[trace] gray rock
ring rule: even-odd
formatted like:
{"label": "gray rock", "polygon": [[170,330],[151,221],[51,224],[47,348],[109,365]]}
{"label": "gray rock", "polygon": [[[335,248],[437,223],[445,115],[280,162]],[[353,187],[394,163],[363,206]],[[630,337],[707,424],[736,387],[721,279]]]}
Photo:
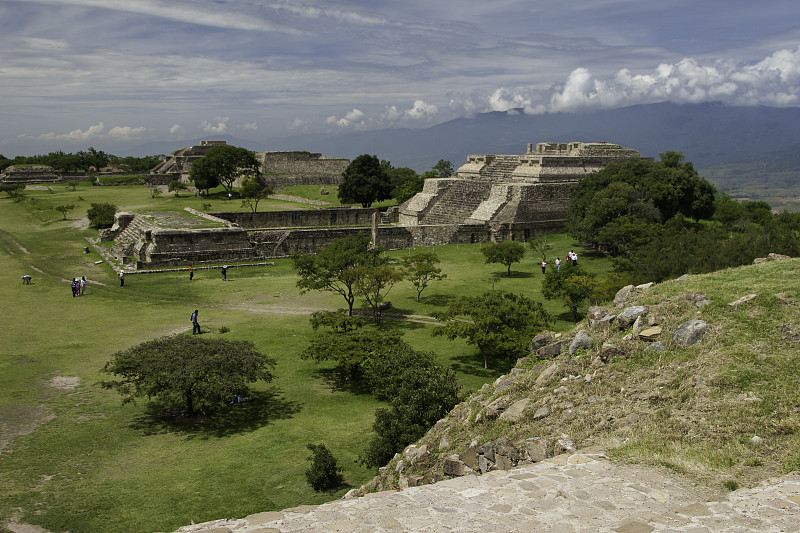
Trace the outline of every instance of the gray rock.
{"label": "gray rock", "polygon": [[666,351],[666,349],[663,344],[659,341],[655,341],[655,342],[649,345],[645,350],[646,351],[652,350],[655,351],[662,352]]}
{"label": "gray rock", "polygon": [[767,261],[786,260],[791,259],[791,257],[787,255],[780,254],[774,253],[770,253],[767,257]]}
{"label": "gray rock", "polygon": [[676,279],[679,281],[682,281],[691,279],[691,276],[687,274],[685,274]]}
{"label": "gray rock", "polygon": [[619,290],[616,294],[614,298],[613,303],[614,307],[618,308],[623,306],[626,299],[635,291],[635,287],[632,285],[627,285]]}
{"label": "gray rock", "polygon": [[549,367],[542,371],[536,379],[535,383],[542,386],[548,384],[556,375],[559,370],[559,366],[556,362],[549,366]]}
{"label": "gray rock", "polygon": [[541,348],[552,342],[555,337],[554,333],[548,330],[544,330],[538,334],[532,339],[530,349],[531,353],[534,354]]}
{"label": "gray rock", "polygon": [[645,329],[639,332],[638,338],[644,341],[648,342],[655,341],[661,334],[664,329],[660,326],[654,326]]}
{"label": "gray rock", "polygon": [[538,349],[536,353],[537,358],[542,359],[540,360],[551,359],[557,357],[568,343],[568,339],[563,339],[547,345]]}
{"label": "gray rock", "polygon": [[459,460],[461,461],[468,467],[475,471],[480,470],[480,467],[478,459],[478,454],[474,446],[470,446],[463,452],[458,456]]}
{"label": "gray rock", "polygon": [[529,461],[538,462],[548,458],[549,443],[545,438],[537,437],[535,438],[530,438],[525,440],[525,446]]}
{"label": "gray rock", "polygon": [[570,355],[575,355],[579,350],[583,349],[587,349],[591,348],[592,343],[592,339],[589,335],[585,330],[581,329],[576,335],[569,347],[568,351]]}
{"label": "gray rock", "polygon": [[643,291],[647,290],[653,286],[654,285],[653,281],[648,283],[642,284],[636,286],[635,289],[639,291]]}
{"label": "gray rock", "polygon": [[678,329],[673,334],[672,339],[678,344],[685,347],[690,346],[696,343],[700,340],[707,330],[707,323],[702,320],[694,319],[696,320],[690,320],[680,325]]}
{"label": "gray rock", "polygon": [[456,476],[463,476],[467,474],[470,469],[460,460],[458,455],[451,455],[444,461],[443,468],[443,472],[445,475]]}
{"label": "gray rock", "polygon": [[707,299],[703,299],[703,300],[696,302],[695,306],[696,305],[699,308],[704,307],[711,304],[711,301]]}
{"label": "gray rock", "polygon": [[518,401],[513,404],[502,412],[499,416],[500,420],[513,421],[511,422],[518,420],[522,415],[525,409],[531,400],[529,398],[525,398]]}
{"label": "gray rock", "polygon": [[624,329],[633,325],[633,324],[639,316],[646,316],[648,312],[648,308],[644,306],[633,306],[627,308],[617,316],[617,324],[620,329]]}
{"label": "gray rock", "polygon": [[590,328],[594,328],[601,319],[608,314],[606,308],[599,306],[593,306],[589,308],[587,316],[587,320]]}
{"label": "gray rock", "polygon": [[533,418],[534,420],[538,420],[546,417],[550,415],[550,410],[548,406],[542,406],[534,413]]}
{"label": "gray rock", "polygon": [[605,343],[600,347],[599,357],[602,362],[607,363],[612,359],[621,355],[622,355],[622,351],[614,345],[609,343]]}
{"label": "gray rock", "polygon": [[633,324],[632,335],[634,339],[638,338],[640,332],[643,328],[643,323],[642,316],[638,316],[640,317],[637,317]]}

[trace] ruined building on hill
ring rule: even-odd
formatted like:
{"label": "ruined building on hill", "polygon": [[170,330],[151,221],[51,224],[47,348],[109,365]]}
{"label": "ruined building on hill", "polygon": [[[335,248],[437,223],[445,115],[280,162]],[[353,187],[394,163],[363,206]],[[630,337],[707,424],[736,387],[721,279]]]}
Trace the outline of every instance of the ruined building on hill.
{"label": "ruined building on hill", "polygon": [[0,173],[0,183],[5,184],[29,184],[54,183],[63,181],[63,177],[50,166],[42,165],[27,165],[25,166],[10,166]]}
{"label": "ruined building on hill", "polygon": [[[227,212],[210,215],[189,209],[184,227],[166,226],[160,221],[136,214],[118,213],[116,226],[102,236],[103,240],[115,240],[115,255],[133,259],[140,268],[284,257],[295,251],[314,252],[336,239],[355,233],[368,233],[375,245],[390,250],[434,245],[475,243],[508,240],[526,241],[540,234],[561,231],[565,222],[570,188],[582,178],[602,169],[612,162],[642,157],[637,151],[606,142],[571,142],[530,144],[522,155],[470,155],[454,176],[426,180],[422,191],[400,206],[382,212],[377,209],[342,207],[274,212]],[[286,174],[307,162],[324,160],[306,152],[262,152],[261,158]],[[332,172],[347,160],[337,160],[326,167]],[[297,158],[284,154],[309,154]]]}
{"label": "ruined building on hill", "polygon": [[[254,152],[261,165],[260,171],[271,187],[282,187],[296,185],[338,185],[341,181],[343,172],[349,164],[349,160],[343,158],[325,157],[318,153],[312,153],[305,151],[265,151]],[[193,163],[214,147],[227,145],[226,141],[201,141],[200,145],[181,148],[175,151],[150,171],[150,175],[161,175],[168,176],[170,180],[177,179],[185,182],[189,182],[189,174]]]}
{"label": "ruined building on hill", "polygon": [[503,239],[528,240],[534,232],[555,230],[562,227],[565,221],[569,190],[579,179],[604,168],[611,162],[642,157],[637,151],[614,144],[602,142],[589,143],[573,142],[569,143],[538,143],[534,150],[532,144],[528,144],[526,153],[519,155],[469,155],[467,163],[460,167],[453,177],[426,180],[423,190],[399,208],[399,224],[409,226],[458,224],[486,228],[495,237]]}

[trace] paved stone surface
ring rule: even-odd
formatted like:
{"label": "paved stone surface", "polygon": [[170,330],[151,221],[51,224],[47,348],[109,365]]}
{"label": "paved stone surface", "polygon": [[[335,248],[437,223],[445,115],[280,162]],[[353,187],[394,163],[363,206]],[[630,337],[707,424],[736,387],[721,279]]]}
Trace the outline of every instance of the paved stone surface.
{"label": "paved stone surface", "polygon": [[239,519],[228,519],[182,527],[175,533],[316,533],[451,532],[455,533],[586,532],[648,533],[655,532],[800,532],[800,473],[796,472],[764,483],[758,487],[712,496],[686,483],[646,468],[612,465],[600,451],[565,455],[507,471],[494,471],[481,476],[465,476],[430,485],[374,494],[361,498],[339,500],[318,506],[305,506],[277,512],[266,512]]}

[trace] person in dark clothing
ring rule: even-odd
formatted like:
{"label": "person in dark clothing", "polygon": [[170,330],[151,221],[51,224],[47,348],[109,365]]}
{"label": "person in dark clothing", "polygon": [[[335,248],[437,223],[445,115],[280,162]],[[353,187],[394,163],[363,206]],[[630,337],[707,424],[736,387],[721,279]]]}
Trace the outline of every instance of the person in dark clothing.
{"label": "person in dark clothing", "polygon": [[226,265],[222,267],[221,272],[223,281],[227,281],[227,269],[228,269],[227,265]]}
{"label": "person in dark clothing", "polygon": [[191,317],[191,321],[193,325],[193,335],[202,333],[201,332],[200,327],[198,321],[198,315],[199,311],[195,309],[194,313],[192,313]]}

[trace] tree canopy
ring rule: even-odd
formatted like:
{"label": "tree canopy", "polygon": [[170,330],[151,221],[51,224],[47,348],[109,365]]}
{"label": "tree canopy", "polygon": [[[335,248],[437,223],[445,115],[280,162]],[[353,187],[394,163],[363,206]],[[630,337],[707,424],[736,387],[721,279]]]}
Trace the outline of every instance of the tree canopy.
{"label": "tree canopy", "polygon": [[373,155],[362,154],[355,158],[348,166],[343,173],[343,179],[338,190],[338,197],[342,203],[354,203],[361,204],[363,208],[369,207],[375,202],[391,198],[392,185],[386,171],[386,166],[381,164],[377,156]]}
{"label": "tree canopy", "polygon": [[469,344],[477,346],[484,360],[484,368],[488,368],[489,360],[502,361],[514,360],[527,354],[531,338],[552,320],[541,304],[521,295],[502,291],[489,291],[480,296],[462,296],[449,303],[446,311],[435,315],[438,319],[446,321],[445,325],[436,327],[433,332],[434,335],[443,335],[452,340],[456,338],[465,338]]}
{"label": "tree canopy", "polygon": [[190,172],[190,178],[198,189],[208,190],[218,186],[222,185],[229,194],[233,191],[233,185],[237,178],[244,176],[259,176],[260,164],[254,153],[244,148],[226,145],[210,148],[204,156],[193,162]]}
{"label": "tree canopy", "polygon": [[415,288],[417,292],[416,300],[419,301],[422,292],[427,287],[429,282],[441,280],[448,276],[443,273],[441,268],[436,266],[439,261],[438,256],[433,252],[417,250],[401,259],[401,270],[404,276]]}
{"label": "tree canopy", "polygon": [[525,256],[526,250],[525,246],[519,242],[509,240],[506,240],[495,243],[488,243],[481,248],[481,251],[485,257],[485,264],[496,263],[504,264],[507,268],[507,275],[511,277],[511,265],[522,260]]}
{"label": "tree canopy", "polygon": [[313,290],[329,291],[339,294],[345,299],[348,307],[348,314],[351,316],[356,295],[356,284],[363,275],[364,271],[358,267],[374,267],[386,262],[381,256],[381,249],[371,248],[369,237],[363,233],[351,235],[336,240],[325,246],[315,254],[304,254],[297,252],[293,253],[291,257],[293,268],[297,271],[299,278],[297,285],[300,290],[301,294]]}
{"label": "tree canopy", "polygon": [[239,190],[239,194],[243,198],[241,206],[250,208],[253,213],[257,212],[258,203],[263,199],[269,196],[273,191],[266,182],[256,176],[245,176],[242,180]]}
{"label": "tree canopy", "polygon": [[663,223],[678,214],[697,220],[709,218],[714,214],[715,187],[700,177],[690,162],[685,162],[683,154],[676,152],[666,152],[660,155],[661,161],[638,159],[611,163],[604,169],[582,179],[570,191],[567,228],[570,234],[579,239],[602,247],[613,253],[617,252],[616,242],[603,239],[601,233],[605,226],[623,217],[643,223]]}
{"label": "tree canopy", "polygon": [[230,341],[222,339],[209,339],[199,336],[176,335],[152,340],[116,353],[104,366],[103,372],[115,375],[119,379],[100,382],[104,388],[116,390],[122,395],[124,403],[132,401],[137,397],[158,398],[166,407],[183,406],[190,417],[199,412],[203,413],[211,411],[229,402],[236,395],[246,395],[249,384],[260,380],[268,382],[273,378],[270,369],[275,366],[275,361],[259,352],[251,341]]}
{"label": "tree canopy", "polygon": [[547,272],[542,283],[542,294],[547,300],[560,298],[571,313],[573,320],[577,322],[580,318],[578,311],[579,307],[586,302],[595,303],[610,299],[618,286],[614,287],[608,282],[584,271],[580,266],[568,262],[560,270],[552,269]]}

